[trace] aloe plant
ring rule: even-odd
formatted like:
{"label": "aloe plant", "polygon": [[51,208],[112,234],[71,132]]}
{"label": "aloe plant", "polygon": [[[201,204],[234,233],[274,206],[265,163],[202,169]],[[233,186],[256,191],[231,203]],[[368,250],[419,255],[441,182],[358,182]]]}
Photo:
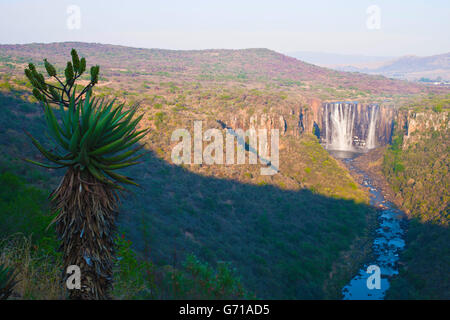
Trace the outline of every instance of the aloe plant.
{"label": "aloe plant", "polygon": [[55,67],[44,58],[44,65],[48,75],[54,81],[53,83],[47,82],[42,74],[38,72],[34,64],[31,62],[25,70],[25,75],[29,80],[33,87],[33,94],[37,100],[46,103],[54,103],[58,105],[62,105],[68,107],[72,98],[73,98],[76,104],[84,99],[84,95],[98,83],[99,73],[100,67],[97,65],[90,68],[90,81],[78,95],[75,94],[75,87],[76,80],[82,76],[86,70],[86,60],[84,57],[80,59],[76,50],[72,48],[71,53],[72,61],[68,61],[64,71],[65,77],[65,82],[58,76]]}
{"label": "aloe plant", "polygon": [[[29,134],[33,144],[48,161],[44,163],[28,159],[25,161],[47,168],[66,168],[67,170],[58,187],[52,193],[50,197],[53,209],[57,214],[54,220],[56,231],[61,241],[61,249],[63,253],[65,269],[71,265],[79,265],[81,272],[81,290],[70,290],[70,297],[74,299],[106,299],[112,282],[112,273],[116,219],[117,215],[118,191],[128,184],[138,185],[130,178],[114,171],[137,164],[144,153],[139,152],[145,145],[136,145],[148,131],[135,129],[143,116],[136,117],[137,105],[126,109],[124,104],[117,105],[115,101],[97,100],[92,94],[92,88],[98,77],[98,67],[94,67],[90,84],[77,95],[74,81],[84,72],[86,62],[84,58],[82,63],[68,63],[66,70],[66,83],[61,82],[60,91],[61,95],[56,95],[51,100],[46,94],[45,89],[56,91],[44,81],[44,77],[31,67],[25,71],[31,75],[34,95],[44,104],[44,113],[50,135],[57,147],[51,150],[44,147],[39,141]],[[45,66],[50,77],[57,77],[54,68],[45,59]],[[59,111],[51,107],[50,103],[59,105]],[[72,49],[72,58],[77,56]],[[64,283],[67,275],[63,279]]]}
{"label": "aloe plant", "polygon": [[15,271],[13,268],[4,266],[5,265],[0,265],[0,300],[6,300],[12,294],[14,287],[17,283],[18,282],[14,279],[16,278]]}

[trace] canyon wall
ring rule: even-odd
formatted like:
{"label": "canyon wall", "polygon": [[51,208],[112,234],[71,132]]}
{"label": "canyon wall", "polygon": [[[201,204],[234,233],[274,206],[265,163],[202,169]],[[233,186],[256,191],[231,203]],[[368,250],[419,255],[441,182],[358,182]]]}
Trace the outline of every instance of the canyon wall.
{"label": "canyon wall", "polygon": [[401,110],[398,114],[397,119],[399,128],[404,131],[403,142],[403,148],[406,149],[411,145],[418,142],[418,140],[427,135],[432,135],[433,131],[444,131],[449,129],[449,116],[448,112],[442,112],[438,113],[430,110],[426,111],[418,112],[410,110]]}
{"label": "canyon wall", "polygon": [[230,114],[227,119],[220,120],[225,126],[234,129],[264,128],[268,130],[273,129],[279,129],[281,135],[299,136],[304,133],[314,133],[325,147],[330,149],[349,150],[371,149],[375,147],[388,144],[391,138],[394,123],[397,113],[394,107],[374,104],[360,104],[356,102],[332,102],[324,103],[317,99],[311,99],[304,103],[278,109],[274,112],[260,113],[256,112],[249,114],[244,110],[234,114]]}

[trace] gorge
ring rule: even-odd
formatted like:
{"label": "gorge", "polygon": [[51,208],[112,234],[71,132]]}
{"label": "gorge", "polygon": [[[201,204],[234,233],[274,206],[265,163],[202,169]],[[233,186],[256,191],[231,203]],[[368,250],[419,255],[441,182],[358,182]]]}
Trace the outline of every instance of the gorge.
{"label": "gorge", "polygon": [[[419,222],[406,225],[399,207],[409,218],[416,214],[429,220],[446,217],[448,174],[448,114],[446,104],[440,105],[433,95],[428,102],[417,101],[414,106],[404,104],[414,95],[440,89],[403,82],[348,73],[335,73],[265,50],[237,50],[173,51],[140,49],[94,44],[62,43],[58,44],[0,47],[0,104],[2,108],[0,143],[5,151],[0,158],[0,206],[0,225],[3,237],[20,232],[43,237],[47,221],[39,218],[47,207],[47,188],[58,185],[59,175],[52,170],[33,169],[23,158],[40,160],[24,130],[44,141],[47,130],[45,119],[24,78],[22,63],[47,57],[62,67],[66,57],[63,53],[74,47],[101,66],[102,82],[95,90],[97,97],[117,97],[121,102],[141,104],[142,130],[149,128],[142,165],[123,169],[127,176],[134,177],[141,187],[128,194],[120,209],[120,253],[128,254],[120,262],[129,272],[116,272],[114,299],[195,299],[255,297],[263,299],[364,299],[415,298],[417,292],[424,296],[445,296],[448,282],[440,276],[447,274],[448,234],[444,228]],[[171,156],[176,143],[170,136],[176,129],[185,128],[183,137],[195,137],[195,121],[201,121],[204,129],[233,136],[233,163],[225,163],[178,164]],[[237,129],[252,129],[279,130],[279,167],[272,160],[273,148],[267,139],[265,147],[258,138],[258,147],[237,136]],[[51,264],[57,276],[41,277],[26,288],[32,293],[19,291],[18,297],[60,298],[60,293],[42,289],[60,286],[47,278],[59,278],[58,264]],[[213,295],[201,285],[212,283],[214,290],[225,264],[236,270],[231,288]],[[372,264],[380,267],[381,290],[367,290],[368,268]],[[261,147],[271,157],[260,157],[256,164],[238,162],[239,149],[249,159],[260,154]],[[277,174],[263,175],[261,169],[280,167]],[[418,276],[426,289],[413,287]],[[197,269],[207,270],[208,277],[198,277]],[[384,173],[389,180],[384,184],[379,183]],[[21,274],[31,274],[26,268]]]}
{"label": "gorge", "polygon": [[317,137],[325,149],[339,151],[364,152],[390,143],[393,130],[394,122],[401,123],[405,120],[400,121],[399,117],[405,118],[392,104],[362,104],[355,101],[335,102],[321,102],[317,100],[311,100],[301,106],[282,109],[276,113],[248,114],[244,112],[231,115],[229,119],[221,122],[229,124],[231,128],[252,128],[279,129],[282,135],[286,134],[296,136],[306,133],[312,133]]}

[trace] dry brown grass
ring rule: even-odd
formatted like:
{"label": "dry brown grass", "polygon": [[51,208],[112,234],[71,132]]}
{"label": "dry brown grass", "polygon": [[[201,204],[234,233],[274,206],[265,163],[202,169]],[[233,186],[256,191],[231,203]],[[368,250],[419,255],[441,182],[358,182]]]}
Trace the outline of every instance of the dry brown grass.
{"label": "dry brown grass", "polygon": [[60,283],[62,266],[56,261],[54,257],[37,250],[37,248],[32,243],[31,236],[27,237],[22,234],[15,234],[0,241],[0,264],[15,268],[17,273],[16,279],[18,280],[10,299],[45,300],[53,300],[64,299],[65,295],[63,287]]}

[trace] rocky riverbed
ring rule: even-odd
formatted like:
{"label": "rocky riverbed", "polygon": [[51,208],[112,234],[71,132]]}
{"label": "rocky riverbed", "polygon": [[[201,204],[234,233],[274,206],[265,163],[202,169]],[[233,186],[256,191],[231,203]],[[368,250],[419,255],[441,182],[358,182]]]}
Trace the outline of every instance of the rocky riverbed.
{"label": "rocky riverbed", "polygon": [[389,287],[389,279],[398,273],[399,252],[404,249],[405,214],[396,207],[394,201],[398,200],[381,175],[377,173],[377,164],[375,160],[379,159],[380,154],[378,150],[374,150],[372,155],[368,154],[361,155],[352,153],[344,153],[332,154],[343,162],[349,169],[355,177],[358,182],[370,192],[371,198],[371,205],[375,206],[378,210],[378,223],[373,240],[371,259],[360,268],[358,272],[342,290],[343,298],[347,300],[379,300],[383,299]]}

